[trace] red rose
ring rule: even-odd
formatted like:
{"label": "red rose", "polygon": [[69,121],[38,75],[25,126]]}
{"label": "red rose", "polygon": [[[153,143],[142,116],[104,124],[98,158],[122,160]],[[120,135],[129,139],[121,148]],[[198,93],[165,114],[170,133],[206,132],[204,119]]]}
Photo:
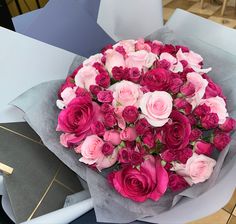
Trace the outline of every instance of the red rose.
{"label": "red rose", "polygon": [[96,96],[97,96],[97,95],[102,89],[100,86],[96,85],[90,85],[89,89],[92,94]]}
{"label": "red rose", "polygon": [[95,81],[96,79],[96,84],[104,88],[108,88],[110,85],[110,77],[107,72],[103,72],[96,76]]}
{"label": "red rose", "polygon": [[236,125],[236,123],[235,119],[228,117],[230,118],[226,118],[226,121],[218,127],[220,128],[220,129],[225,132],[230,132],[235,129]]}
{"label": "red rose", "polygon": [[170,44],[165,44],[161,49],[161,53],[166,52],[172,54],[176,54],[176,50],[175,46],[174,46]]}
{"label": "red rose", "polygon": [[210,143],[206,142],[202,140],[200,140],[196,142],[194,146],[194,149],[197,154],[203,154],[207,156],[210,156],[213,150],[213,145]]}
{"label": "red rose", "polygon": [[200,138],[201,134],[202,136],[202,131],[200,129],[196,128],[194,129],[192,129],[190,135],[189,140],[191,141],[195,141]]}
{"label": "red rose", "polygon": [[187,116],[192,127],[193,126],[197,124],[197,121],[194,115],[192,113]]}
{"label": "red rose", "polygon": [[98,101],[104,103],[111,103],[113,100],[113,92],[109,90],[104,90],[106,91],[100,91],[97,95]]}
{"label": "red rose", "polygon": [[151,199],[155,201],[159,200],[165,192],[167,188],[168,182],[168,175],[165,169],[163,168],[159,159],[156,159],[152,156],[147,156],[142,164],[141,163],[140,169],[134,168],[131,166],[126,167],[114,173],[110,179],[110,181],[115,189],[123,196],[137,202],[143,202],[147,200],[147,199]]}
{"label": "red rose", "polygon": [[139,83],[139,82],[141,78],[141,74],[138,68],[134,67],[130,69],[129,68],[128,79],[128,80],[133,82],[135,83]]}
{"label": "red rose", "polygon": [[146,131],[142,137],[142,140],[144,144],[148,146],[149,148],[153,148],[155,146],[155,142],[154,133],[153,135],[152,131],[147,131],[147,133]]}
{"label": "red rose", "polygon": [[201,124],[203,128],[208,129],[212,129],[217,127],[219,122],[219,118],[217,114],[215,113],[208,113],[208,114],[201,118]]}
{"label": "red rose", "polygon": [[209,113],[210,113],[211,110],[210,107],[205,104],[203,104],[198,106],[197,106],[194,111],[194,115],[198,117],[203,117]]}
{"label": "red rose", "polygon": [[186,99],[182,98],[176,98],[174,101],[174,105],[178,110],[182,111],[186,114],[190,114],[192,110],[192,106]]}
{"label": "red rose", "polygon": [[155,62],[155,66],[158,68],[169,69],[171,67],[171,63],[165,59],[161,60],[156,60]]}
{"label": "red rose", "polygon": [[220,151],[221,151],[229,144],[231,140],[230,136],[226,133],[222,132],[218,132],[214,137],[213,139],[213,143],[217,150],[218,149]]}
{"label": "red rose", "polygon": [[179,45],[176,45],[176,52],[180,51],[178,50],[181,49],[183,53],[189,52],[190,51],[188,47]]}
{"label": "red rose", "polygon": [[92,133],[97,135],[99,136],[103,136],[105,132],[105,128],[102,122],[98,121],[96,121],[92,123],[91,128]]}
{"label": "red rose", "polygon": [[106,71],[104,65],[98,62],[95,62],[93,65],[94,68],[100,73],[106,73]]}
{"label": "red rose", "polygon": [[112,127],[116,125],[117,123],[116,119],[113,113],[105,113],[104,116],[104,120],[105,126],[110,127]]}
{"label": "red rose", "polygon": [[189,137],[191,132],[191,126],[189,121],[187,117],[181,113],[175,110],[173,110],[170,116],[172,123],[168,123],[164,126],[163,131],[163,139],[168,148],[173,149],[179,149],[184,148],[188,145],[189,141]]}
{"label": "red rose", "polygon": [[138,135],[142,135],[151,128],[151,126],[145,118],[141,118],[143,119],[139,119],[135,124],[135,128]]}
{"label": "red rose", "polygon": [[136,121],[139,115],[139,113],[137,107],[133,106],[126,106],[123,111],[122,114],[123,117],[126,122],[132,123]]}
{"label": "red rose", "polygon": [[183,177],[178,175],[174,173],[171,173],[169,176],[169,183],[168,185],[170,189],[174,192],[176,191],[180,191],[190,186],[188,184]]}
{"label": "red rose", "polygon": [[173,78],[170,85],[170,89],[169,87],[170,91],[174,94],[177,94],[180,90],[181,85],[182,87],[183,81],[179,78]]}
{"label": "red rose", "polygon": [[124,77],[124,70],[122,66],[118,67],[116,66],[112,68],[112,75],[115,80],[119,81],[123,79]]}
{"label": "red rose", "polygon": [[76,97],[78,98],[73,99],[68,105],[66,109],[63,109],[60,113],[58,117],[58,130],[63,132],[76,134],[78,137],[81,136],[81,140],[86,137],[87,134],[91,132],[91,125],[94,121],[98,119],[100,107],[95,103],[93,103],[86,98],[80,97]]}
{"label": "red rose", "polygon": [[153,69],[145,73],[142,77],[141,85],[145,86],[152,92],[157,90],[162,91],[166,91],[169,89],[171,77],[170,78],[170,73],[169,71],[162,68],[155,68],[157,69]]}
{"label": "red rose", "polygon": [[110,143],[109,142],[105,142],[102,147],[102,153],[106,156],[112,155],[114,150],[114,146]]}

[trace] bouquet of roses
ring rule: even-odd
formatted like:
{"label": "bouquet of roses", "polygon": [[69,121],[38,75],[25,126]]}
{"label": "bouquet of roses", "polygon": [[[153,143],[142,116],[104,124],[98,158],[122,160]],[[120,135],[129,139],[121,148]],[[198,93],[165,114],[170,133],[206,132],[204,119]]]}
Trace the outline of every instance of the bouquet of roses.
{"label": "bouquet of roses", "polygon": [[222,151],[230,142],[230,134],[236,126],[235,120],[229,116],[226,107],[226,99],[220,86],[213,81],[207,74],[212,68],[203,69],[203,58],[186,47],[182,46],[165,45],[158,41],[148,41],[141,40],[125,40],[106,47],[100,53],[90,57],[71,74],[61,86],[58,95],[57,105],[61,110],[58,117],[57,131],[61,131],[60,141],[63,146],[73,150],[80,155],[79,161],[99,171],[107,168],[107,178],[112,187],[121,195],[137,202],[143,202],[148,199],[156,201],[161,198],[168,188],[173,191],[180,191],[194,184],[206,181],[212,174],[216,161],[212,156],[214,150]]}

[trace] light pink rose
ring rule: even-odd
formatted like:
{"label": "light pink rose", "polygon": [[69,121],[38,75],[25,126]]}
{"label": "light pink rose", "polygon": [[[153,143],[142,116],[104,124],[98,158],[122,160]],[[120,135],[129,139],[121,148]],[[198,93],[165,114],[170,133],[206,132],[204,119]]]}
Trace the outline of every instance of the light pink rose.
{"label": "light pink rose", "polygon": [[176,72],[181,72],[183,71],[183,67],[182,63],[175,58],[175,57],[170,54],[166,52],[162,53],[160,56],[160,60],[165,60],[169,62],[170,64],[170,70],[173,72],[178,73]]}
{"label": "light pink rose", "polygon": [[111,74],[112,68],[116,66],[118,66],[116,67],[123,66],[124,68],[125,64],[125,61],[123,55],[116,51],[117,50],[112,49],[108,49],[105,54],[106,60],[105,66],[109,73]]}
{"label": "light pink rose", "polygon": [[103,157],[104,157],[103,153],[102,152],[102,147],[104,143],[103,140],[96,135],[91,135],[87,137],[86,138],[80,148],[80,152],[82,156],[79,160],[79,161],[89,165],[91,165],[95,163]]}
{"label": "light pink rose", "polygon": [[145,93],[141,99],[140,103],[140,107],[143,115],[151,125],[155,127],[159,127],[163,126],[167,121],[168,123],[170,112],[171,114],[173,104],[172,103],[173,100],[170,94],[164,91],[153,91],[155,92],[151,92]]}
{"label": "light pink rose", "polygon": [[116,107],[114,111],[114,112],[116,116],[116,118],[119,128],[123,129],[121,130],[125,129],[126,125],[126,123],[122,115],[123,111],[123,108],[121,107]]}
{"label": "light pink rose", "polygon": [[75,82],[76,86],[78,86],[85,89],[89,90],[90,85],[96,85],[96,81],[95,79],[98,74],[97,70],[94,67],[90,66],[84,66],[86,67],[82,67],[78,72],[75,77]]}
{"label": "light pink rose", "polygon": [[116,163],[118,155],[118,149],[114,149],[113,153],[111,155],[107,156],[100,157],[96,163],[96,168],[100,171],[105,168],[111,167],[112,166]]}
{"label": "light pink rose", "polygon": [[193,109],[197,106],[198,106],[205,93],[206,88],[208,84],[208,82],[205,78],[204,80],[201,75],[195,72],[192,72],[187,74],[187,82],[189,82],[194,85],[195,91],[192,97],[187,98],[187,101],[192,105],[192,109]]}
{"label": "light pink rose", "polygon": [[183,176],[186,181],[187,181],[189,185],[191,185],[206,181],[211,175],[216,164],[215,160],[202,154],[199,155],[195,153],[193,153],[193,155],[187,160],[186,164],[182,164],[176,163],[173,164],[173,168],[171,169],[181,176]]}
{"label": "light pink rose", "polygon": [[131,127],[127,127],[127,128],[123,130],[120,132],[120,136],[121,140],[128,141],[133,141],[137,138],[137,134],[135,128]]}
{"label": "light pink rose", "polygon": [[60,143],[65,147],[69,147],[70,144],[77,143],[76,140],[77,138],[75,134],[68,133],[64,133],[60,135]]}
{"label": "light pink rose", "polygon": [[121,141],[120,136],[120,135],[119,131],[115,130],[107,130],[109,131],[105,131],[104,137],[103,135],[104,141],[106,141],[112,143],[114,145],[119,145]]}
{"label": "light pink rose", "polygon": [[135,45],[137,51],[138,50],[139,51],[140,50],[144,50],[148,52],[151,52],[151,48],[147,43],[146,44],[144,39],[141,39],[137,40],[137,41]]}
{"label": "light pink rose", "polygon": [[128,53],[125,62],[127,67],[129,68],[136,67],[140,70],[143,68],[150,68],[153,64],[157,57],[156,55],[150,52],[148,52],[144,50],[139,50],[141,51],[132,52]]}
{"label": "light pink rose", "polygon": [[130,39],[132,40],[122,40],[117,43],[113,46],[114,50],[116,47],[122,46],[124,49],[126,53],[133,52],[135,51],[135,42],[137,41]]}
{"label": "light pink rose", "polygon": [[103,54],[99,53],[91,56],[83,62],[83,66],[93,66],[93,64],[97,62],[100,63],[101,63],[101,60],[103,56]]}
{"label": "light pink rose", "polygon": [[65,88],[61,93],[61,96],[62,100],[57,100],[57,102],[56,102],[59,109],[63,109],[65,107],[75,98],[76,98],[76,94],[74,88],[69,87]]}
{"label": "light pink rose", "polygon": [[226,104],[224,100],[224,99],[218,96],[214,97],[208,98],[207,99],[203,99],[200,101],[200,105],[205,104],[211,108],[210,113],[216,113],[218,116],[219,120],[219,124],[223,124],[226,120],[226,118],[230,115],[227,113]]}
{"label": "light pink rose", "polygon": [[120,82],[113,85],[109,88],[112,92],[113,90],[113,97],[114,97],[113,101],[113,105],[114,107],[118,107],[118,106],[123,108],[127,106],[134,106],[138,107],[139,105],[140,98],[141,98],[143,94],[141,90],[140,85],[134,83],[129,81],[124,80]]}

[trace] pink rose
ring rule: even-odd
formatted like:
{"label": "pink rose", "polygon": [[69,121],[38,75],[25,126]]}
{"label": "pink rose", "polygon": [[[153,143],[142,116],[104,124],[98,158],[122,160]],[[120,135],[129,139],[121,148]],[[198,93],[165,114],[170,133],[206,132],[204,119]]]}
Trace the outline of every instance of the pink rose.
{"label": "pink rose", "polygon": [[157,57],[155,54],[151,53],[148,52],[144,50],[139,50],[141,51],[132,52],[128,53],[126,58],[125,63],[128,68],[137,67],[140,71],[144,68],[150,68],[153,64]]}
{"label": "pink rose", "polygon": [[114,48],[119,47],[123,47],[126,53],[133,52],[135,51],[135,42],[137,41],[130,39],[132,40],[122,40],[117,43],[113,46]]}
{"label": "pink rose", "polygon": [[92,134],[98,135],[99,136],[103,136],[105,132],[105,128],[103,123],[99,121],[96,121],[92,123],[91,128]]}
{"label": "pink rose", "polygon": [[148,52],[151,52],[151,47],[146,43],[145,43],[144,39],[141,39],[137,40],[137,41],[135,45],[136,52],[137,51],[144,50]]}
{"label": "pink rose", "polygon": [[94,121],[99,119],[100,117],[100,110],[99,105],[95,103],[90,101],[86,98],[82,97],[78,97],[74,99],[69,103],[67,108],[62,110],[59,115],[58,118],[58,131],[62,131],[68,133],[76,134],[76,136],[82,138],[79,140],[83,140],[91,131],[91,125]]}
{"label": "pink rose", "polygon": [[143,94],[141,90],[140,91],[140,86],[129,81],[124,81],[124,80],[120,82],[113,85],[109,88],[112,92],[113,90],[113,96],[114,98],[113,103],[114,107],[121,107],[123,108],[127,106],[134,106],[138,107],[139,105],[140,98],[141,98]]}
{"label": "pink rose", "polygon": [[122,129],[123,131],[126,127],[126,123],[122,115],[123,109],[122,107],[116,107],[114,111],[116,119],[117,119],[118,127]]}
{"label": "pink rose", "polygon": [[75,134],[65,133],[64,133],[60,135],[60,143],[65,147],[73,147],[74,144],[79,143],[79,141],[77,141],[81,139],[77,138]]}
{"label": "pink rose", "polygon": [[125,163],[123,164],[128,163],[130,162],[130,156],[129,158],[130,152],[130,150],[126,148],[121,148],[118,153],[118,159],[119,163]]}
{"label": "pink rose", "polygon": [[164,91],[156,91],[152,92],[149,92],[144,94],[140,102],[140,106],[142,113],[147,120],[152,126],[156,127],[160,127],[164,125],[169,120],[169,116],[172,110],[172,102],[173,100],[170,94]]}
{"label": "pink rose", "polygon": [[102,139],[95,135],[91,135],[87,137],[82,144],[80,150],[80,152],[82,156],[79,160],[79,161],[89,165],[91,165],[95,163],[102,157],[104,157],[104,155],[102,152],[102,148],[104,143]]}
{"label": "pink rose", "polygon": [[145,73],[142,77],[141,85],[146,87],[151,91],[155,91],[157,90],[162,91],[166,91],[169,89],[171,82],[171,76],[169,71],[165,69],[161,68],[155,68],[157,69],[153,69]]}
{"label": "pink rose", "polygon": [[185,83],[182,87],[181,85],[180,92],[185,96],[190,97],[194,95],[195,91],[195,87],[193,83],[189,82]]}
{"label": "pink rose", "polygon": [[114,145],[119,145],[121,141],[120,135],[119,131],[115,130],[108,130],[107,132],[106,130],[103,137],[104,141],[110,142]]}
{"label": "pink rose", "polygon": [[202,140],[198,140],[194,145],[194,151],[198,154],[203,154],[207,156],[210,156],[213,151],[213,145],[210,143],[206,142]]}
{"label": "pink rose", "polygon": [[236,125],[236,123],[235,119],[228,117],[230,118],[226,118],[226,121],[218,127],[220,128],[220,129],[225,132],[230,132],[235,129]]}
{"label": "pink rose", "polygon": [[101,91],[97,94],[97,98],[99,102],[104,103],[111,103],[113,100],[113,92],[109,90],[104,90],[106,91]]}
{"label": "pink rose", "polygon": [[73,88],[69,87],[65,88],[61,93],[61,96],[62,100],[57,100],[57,102],[56,102],[59,109],[62,109],[68,105],[76,96],[75,90]]}
{"label": "pink rose", "polygon": [[96,85],[96,77],[98,74],[97,70],[94,67],[90,66],[84,66],[86,67],[82,67],[78,72],[75,77],[75,82],[76,86],[78,86],[82,88],[84,88],[88,90],[91,85]]}
{"label": "pink rose", "polygon": [[188,101],[192,106],[194,108],[199,105],[199,104],[205,93],[206,86],[208,85],[208,81],[207,80],[202,78],[202,76],[195,72],[192,72],[187,74],[187,82],[189,82],[194,85],[195,90],[192,97],[187,98]]}
{"label": "pink rose", "polygon": [[108,88],[110,85],[110,77],[107,72],[103,72],[101,73],[98,75],[97,75],[95,79],[97,84],[98,85],[104,88]]}
{"label": "pink rose", "polygon": [[173,192],[180,191],[188,187],[189,186],[188,184],[183,177],[173,173],[172,172],[169,176],[169,183],[168,185],[169,187]]}
{"label": "pink rose", "polygon": [[159,200],[165,192],[167,188],[168,182],[168,175],[166,171],[162,166],[160,160],[156,159],[152,156],[147,156],[143,163],[141,164],[140,169],[134,168],[131,166],[126,167],[116,172],[113,172],[109,178],[110,182],[115,189],[119,193],[123,196],[137,202],[143,202],[147,200],[147,199],[151,199],[155,201]]}
{"label": "pink rose", "polygon": [[142,75],[138,68],[134,67],[132,68],[130,68],[128,74],[127,80],[131,81],[135,83],[139,83],[141,78],[141,74]]}
{"label": "pink rose", "polygon": [[96,54],[91,56],[83,62],[83,66],[93,66],[94,63],[101,63],[101,60],[103,55],[100,53]]}
{"label": "pink rose", "polygon": [[139,115],[139,113],[137,107],[132,106],[129,106],[125,107],[122,113],[122,115],[125,121],[131,123],[135,122],[137,119]]}
{"label": "pink rose", "polygon": [[106,113],[110,112],[111,113],[115,112],[114,111],[114,108],[111,104],[107,103],[103,103],[100,108],[101,112]]}
{"label": "pink rose", "polygon": [[119,67],[120,66],[124,67],[125,65],[125,61],[123,55],[116,51],[117,50],[112,49],[108,49],[105,53],[106,61],[105,66],[109,73],[111,74],[112,70],[115,66]]}
{"label": "pink rose", "polygon": [[198,183],[206,181],[211,175],[213,171],[214,166],[216,165],[216,161],[213,159],[202,154],[200,155],[193,153],[192,157],[189,158],[186,164],[182,164],[176,163],[173,164],[173,168],[171,170],[175,171],[178,175],[183,176],[187,183],[191,186]]}
{"label": "pink rose", "polygon": [[133,141],[137,138],[137,134],[135,130],[135,128],[129,127],[127,127],[127,128],[121,131],[120,134],[120,139],[126,141]]}
{"label": "pink rose", "polygon": [[224,99],[218,96],[209,98],[206,99],[202,99],[200,102],[201,106],[202,104],[206,104],[206,106],[210,107],[210,112],[212,113],[216,113],[218,116],[219,120],[219,124],[223,124],[226,120],[226,116],[227,117],[230,115],[227,113],[226,104],[224,100]]}
{"label": "pink rose", "polygon": [[170,69],[169,67],[170,71],[171,71],[175,73],[181,72],[183,71],[183,67],[181,63],[176,58],[170,54],[166,52],[162,53],[160,56],[160,60],[165,60],[169,62],[170,64]]}
{"label": "pink rose", "polygon": [[117,162],[118,150],[116,149],[114,149],[112,154],[108,156],[100,157],[98,161],[96,163],[96,167],[100,172],[103,169],[108,168],[112,166]]}
{"label": "pink rose", "polygon": [[213,143],[217,150],[218,149],[220,151],[221,151],[230,143],[231,139],[229,135],[227,133],[223,132],[220,132],[216,134],[215,135],[213,139]]}
{"label": "pink rose", "polygon": [[215,113],[210,113],[205,116],[201,118],[201,123],[202,127],[208,130],[211,129],[216,128],[218,126],[219,120],[218,115]]}

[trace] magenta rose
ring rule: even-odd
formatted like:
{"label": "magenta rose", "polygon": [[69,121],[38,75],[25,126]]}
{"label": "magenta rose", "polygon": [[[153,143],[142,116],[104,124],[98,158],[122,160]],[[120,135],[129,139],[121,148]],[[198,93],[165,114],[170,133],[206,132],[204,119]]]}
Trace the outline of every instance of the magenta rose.
{"label": "magenta rose", "polygon": [[199,105],[199,106],[195,108],[194,113],[195,116],[199,117],[203,117],[207,115],[209,113],[210,113],[211,110],[210,107],[205,104],[203,104]]}
{"label": "magenta rose", "polygon": [[173,78],[171,81],[169,89],[170,89],[170,90],[173,94],[177,94],[179,92],[181,85],[182,87],[183,81],[179,78]]}
{"label": "magenta rose", "polygon": [[189,139],[191,141],[195,141],[200,138],[201,134],[202,136],[202,131],[200,129],[196,128],[194,129],[192,129],[191,132]]}
{"label": "magenta rose", "polygon": [[108,73],[107,72],[103,72],[96,76],[95,81],[96,79],[96,84],[104,88],[108,88],[110,85],[110,77]]}
{"label": "magenta rose", "polygon": [[154,135],[152,131],[147,131],[147,133],[146,131],[142,137],[142,140],[144,144],[148,146],[149,148],[153,148],[155,145],[155,140]]}
{"label": "magenta rose", "polygon": [[165,169],[163,168],[159,159],[156,159],[152,156],[147,156],[142,164],[141,163],[140,169],[134,168],[131,166],[126,167],[118,171],[113,173],[111,178],[109,178],[112,185],[121,195],[134,201],[139,202],[143,202],[147,200],[147,199],[151,199],[155,201],[159,200],[165,192],[167,188],[168,182],[168,175]]}
{"label": "magenta rose", "polygon": [[189,82],[185,83],[182,87],[181,85],[180,92],[185,96],[192,96],[195,92],[195,88],[194,84],[190,83],[192,82]]}
{"label": "magenta rose", "polygon": [[162,68],[155,68],[157,69],[153,69],[145,73],[142,77],[141,85],[145,86],[152,92],[157,90],[162,91],[166,91],[169,89],[171,77],[169,71]]}
{"label": "magenta rose", "polygon": [[172,173],[169,176],[169,182],[168,186],[173,192],[180,191],[188,187],[189,187],[189,185],[182,176]]}
{"label": "magenta rose", "polygon": [[109,90],[104,90],[106,91],[100,91],[97,95],[98,101],[102,103],[111,103],[113,100],[113,92]]}
{"label": "magenta rose", "polygon": [[102,153],[106,156],[112,155],[114,150],[114,146],[110,143],[109,142],[105,142],[102,147]]}
{"label": "magenta rose", "polygon": [[151,128],[151,126],[145,118],[141,118],[143,119],[138,119],[140,120],[136,121],[135,126],[136,133],[139,135],[142,135]]}
{"label": "magenta rose", "polygon": [[141,73],[138,68],[134,67],[132,68],[130,68],[128,74],[128,80],[133,82],[135,83],[139,83],[139,82],[141,78]]}
{"label": "magenta rose", "polygon": [[124,77],[124,70],[122,66],[118,67],[116,66],[114,67],[113,67],[112,71],[112,75],[115,80],[119,81],[123,79]]}
{"label": "magenta rose", "polygon": [[172,161],[176,160],[176,154],[174,150],[168,149],[166,150],[165,151],[161,153],[161,157],[164,161],[168,162],[172,162]]}
{"label": "magenta rose", "polygon": [[92,123],[91,128],[92,133],[99,136],[103,136],[105,132],[105,128],[103,123],[99,121],[96,121]]}
{"label": "magenta rose", "polygon": [[235,119],[231,118],[226,118],[226,121],[218,127],[220,128],[220,129],[225,132],[230,132],[235,129],[236,125],[236,123]]}
{"label": "magenta rose", "polygon": [[78,97],[77,97],[68,104],[67,108],[61,111],[58,117],[58,126],[57,130],[59,131],[63,131],[63,132],[76,134],[77,137],[81,136],[81,140],[85,138],[87,134],[91,132],[91,125],[93,121],[97,120],[100,115],[99,110],[100,110],[99,106],[95,103],[88,100],[88,98]]}
{"label": "magenta rose", "polygon": [[128,141],[133,141],[137,138],[137,134],[135,128],[131,127],[128,127],[126,128],[120,132],[120,136],[121,140]]}
{"label": "magenta rose", "polygon": [[198,154],[203,154],[209,156],[210,156],[213,150],[213,145],[210,143],[206,142],[202,140],[200,140],[196,142],[194,146],[194,151]]}
{"label": "magenta rose", "polygon": [[118,160],[120,163],[124,163],[125,164],[130,162],[130,158],[129,153],[130,155],[129,151],[130,151],[129,149],[124,147],[125,148],[121,148],[118,153]]}
{"label": "magenta rose", "polygon": [[201,123],[202,127],[208,130],[208,129],[212,129],[217,127],[219,122],[219,119],[217,114],[215,113],[208,113],[208,114],[201,118]]}
{"label": "magenta rose", "polygon": [[103,103],[100,108],[101,112],[106,113],[110,113],[108,112],[113,113],[115,109],[111,104],[107,103]]}
{"label": "magenta rose", "polygon": [[218,149],[220,151],[221,151],[230,143],[231,139],[230,137],[227,133],[223,132],[220,132],[216,134],[213,139],[213,143],[217,150]]}
{"label": "magenta rose", "polygon": [[192,105],[184,98],[176,98],[174,101],[174,105],[176,108],[177,109],[184,112],[184,113],[188,115],[189,114],[191,113],[192,109]]}
{"label": "magenta rose", "polygon": [[142,154],[139,152],[134,150],[130,150],[129,153],[129,160],[131,165],[135,166],[139,165],[144,161],[143,154]]}
{"label": "magenta rose", "polygon": [[110,127],[110,128],[116,125],[117,123],[117,121],[115,117],[114,113],[105,113],[104,116],[104,122],[105,126]]}
{"label": "magenta rose", "polygon": [[98,94],[102,89],[100,86],[96,85],[90,85],[89,89],[92,94],[96,96],[98,95]]}
{"label": "magenta rose", "polygon": [[163,133],[163,139],[168,148],[177,149],[185,148],[188,144],[191,131],[191,126],[189,121],[187,117],[181,113],[175,110],[173,110],[170,116],[171,120],[172,118],[172,123],[168,123],[164,126]]}
{"label": "magenta rose", "polygon": [[105,132],[103,137],[105,142],[106,141],[112,143],[114,145],[119,145],[121,141],[120,136],[120,135],[119,131],[115,130],[109,130],[105,131]]}
{"label": "magenta rose", "polygon": [[193,150],[191,148],[187,147],[185,148],[180,150],[176,150],[175,152],[176,156],[176,161],[177,159],[180,163],[185,164],[189,158],[193,155]]}
{"label": "magenta rose", "polygon": [[135,122],[137,119],[139,115],[139,113],[137,107],[133,106],[126,106],[123,111],[122,114],[123,117],[126,122],[131,123]]}

